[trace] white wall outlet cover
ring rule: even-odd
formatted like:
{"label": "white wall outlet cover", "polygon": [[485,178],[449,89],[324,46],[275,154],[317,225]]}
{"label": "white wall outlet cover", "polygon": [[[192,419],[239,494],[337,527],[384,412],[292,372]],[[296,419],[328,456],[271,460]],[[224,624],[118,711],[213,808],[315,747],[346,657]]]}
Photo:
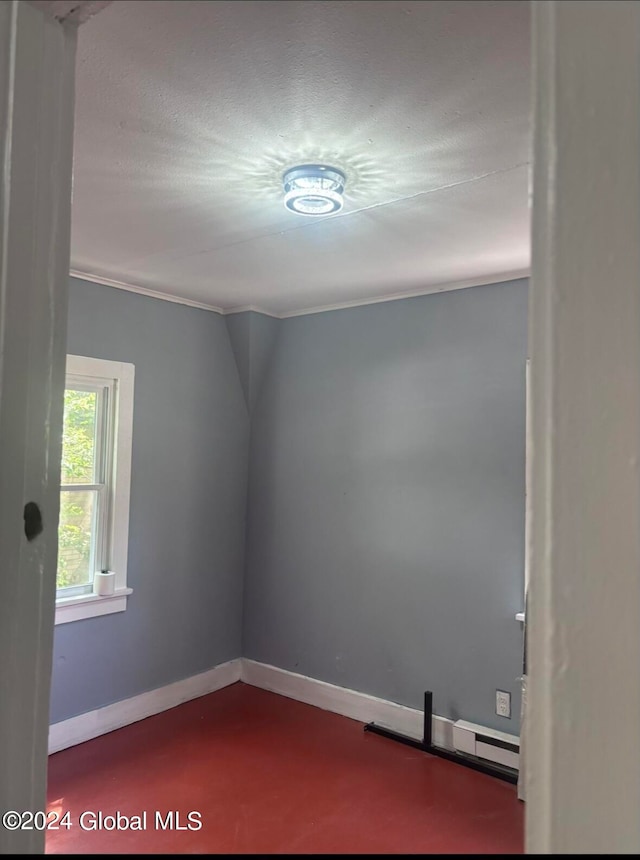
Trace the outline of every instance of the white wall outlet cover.
{"label": "white wall outlet cover", "polygon": [[496,690],[496,714],[507,718],[511,718],[511,693],[506,691]]}

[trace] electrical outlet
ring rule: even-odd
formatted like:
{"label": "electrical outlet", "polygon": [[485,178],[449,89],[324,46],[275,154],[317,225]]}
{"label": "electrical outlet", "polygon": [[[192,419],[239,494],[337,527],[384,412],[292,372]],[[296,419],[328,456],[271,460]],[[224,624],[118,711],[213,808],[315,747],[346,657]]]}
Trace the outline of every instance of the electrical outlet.
{"label": "electrical outlet", "polygon": [[511,716],[511,693],[506,691],[496,690],[496,714],[503,717],[510,718]]}

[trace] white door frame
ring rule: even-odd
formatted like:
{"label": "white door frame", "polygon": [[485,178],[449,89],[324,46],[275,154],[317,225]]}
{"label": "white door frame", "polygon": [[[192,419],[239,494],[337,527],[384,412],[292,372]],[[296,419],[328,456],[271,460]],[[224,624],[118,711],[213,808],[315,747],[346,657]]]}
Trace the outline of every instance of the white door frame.
{"label": "white door frame", "polygon": [[534,45],[534,134],[532,279],[530,296],[531,412],[531,492],[528,665],[526,846],[529,853],[626,853],[640,851],[640,482],[638,477],[640,426],[640,2],[547,0],[533,3]]}
{"label": "white door frame", "polygon": [[[45,806],[47,749],[54,613],[67,304],[74,94],[75,28],[65,26],[28,4],[14,0],[0,3],[0,317],[0,813],[43,810]],[[40,853],[45,846],[42,830],[12,830],[0,824],[0,853]],[[26,538],[22,511],[27,502],[36,502],[42,514],[43,532],[30,542]]]}

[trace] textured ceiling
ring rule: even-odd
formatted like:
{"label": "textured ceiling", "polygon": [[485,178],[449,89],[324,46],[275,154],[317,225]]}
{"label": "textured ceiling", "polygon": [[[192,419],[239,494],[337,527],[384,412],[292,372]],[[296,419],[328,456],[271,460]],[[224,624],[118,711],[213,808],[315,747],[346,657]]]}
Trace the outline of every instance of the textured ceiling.
{"label": "textured ceiling", "polygon": [[[81,28],[79,35],[72,239],[72,269],[226,309],[251,306],[276,314],[433,288],[527,269],[529,262],[528,204],[529,118],[529,4],[525,2],[364,2],[287,1],[169,2],[117,0]],[[286,211],[282,203],[281,174],[286,167],[306,161],[322,161],[340,167],[348,174],[344,210],[338,215],[313,220]]]}

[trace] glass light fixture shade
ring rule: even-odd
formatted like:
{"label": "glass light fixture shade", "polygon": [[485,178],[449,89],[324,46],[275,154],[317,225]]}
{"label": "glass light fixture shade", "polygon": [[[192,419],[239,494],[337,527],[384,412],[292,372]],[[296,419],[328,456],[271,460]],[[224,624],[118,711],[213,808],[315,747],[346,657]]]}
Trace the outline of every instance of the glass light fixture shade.
{"label": "glass light fixture shade", "polygon": [[317,216],[334,214],[340,211],[343,205],[343,193],[346,180],[345,174],[336,168],[323,165],[310,164],[294,167],[286,171],[282,178],[285,192],[284,203],[286,208],[298,214],[310,216]]}

